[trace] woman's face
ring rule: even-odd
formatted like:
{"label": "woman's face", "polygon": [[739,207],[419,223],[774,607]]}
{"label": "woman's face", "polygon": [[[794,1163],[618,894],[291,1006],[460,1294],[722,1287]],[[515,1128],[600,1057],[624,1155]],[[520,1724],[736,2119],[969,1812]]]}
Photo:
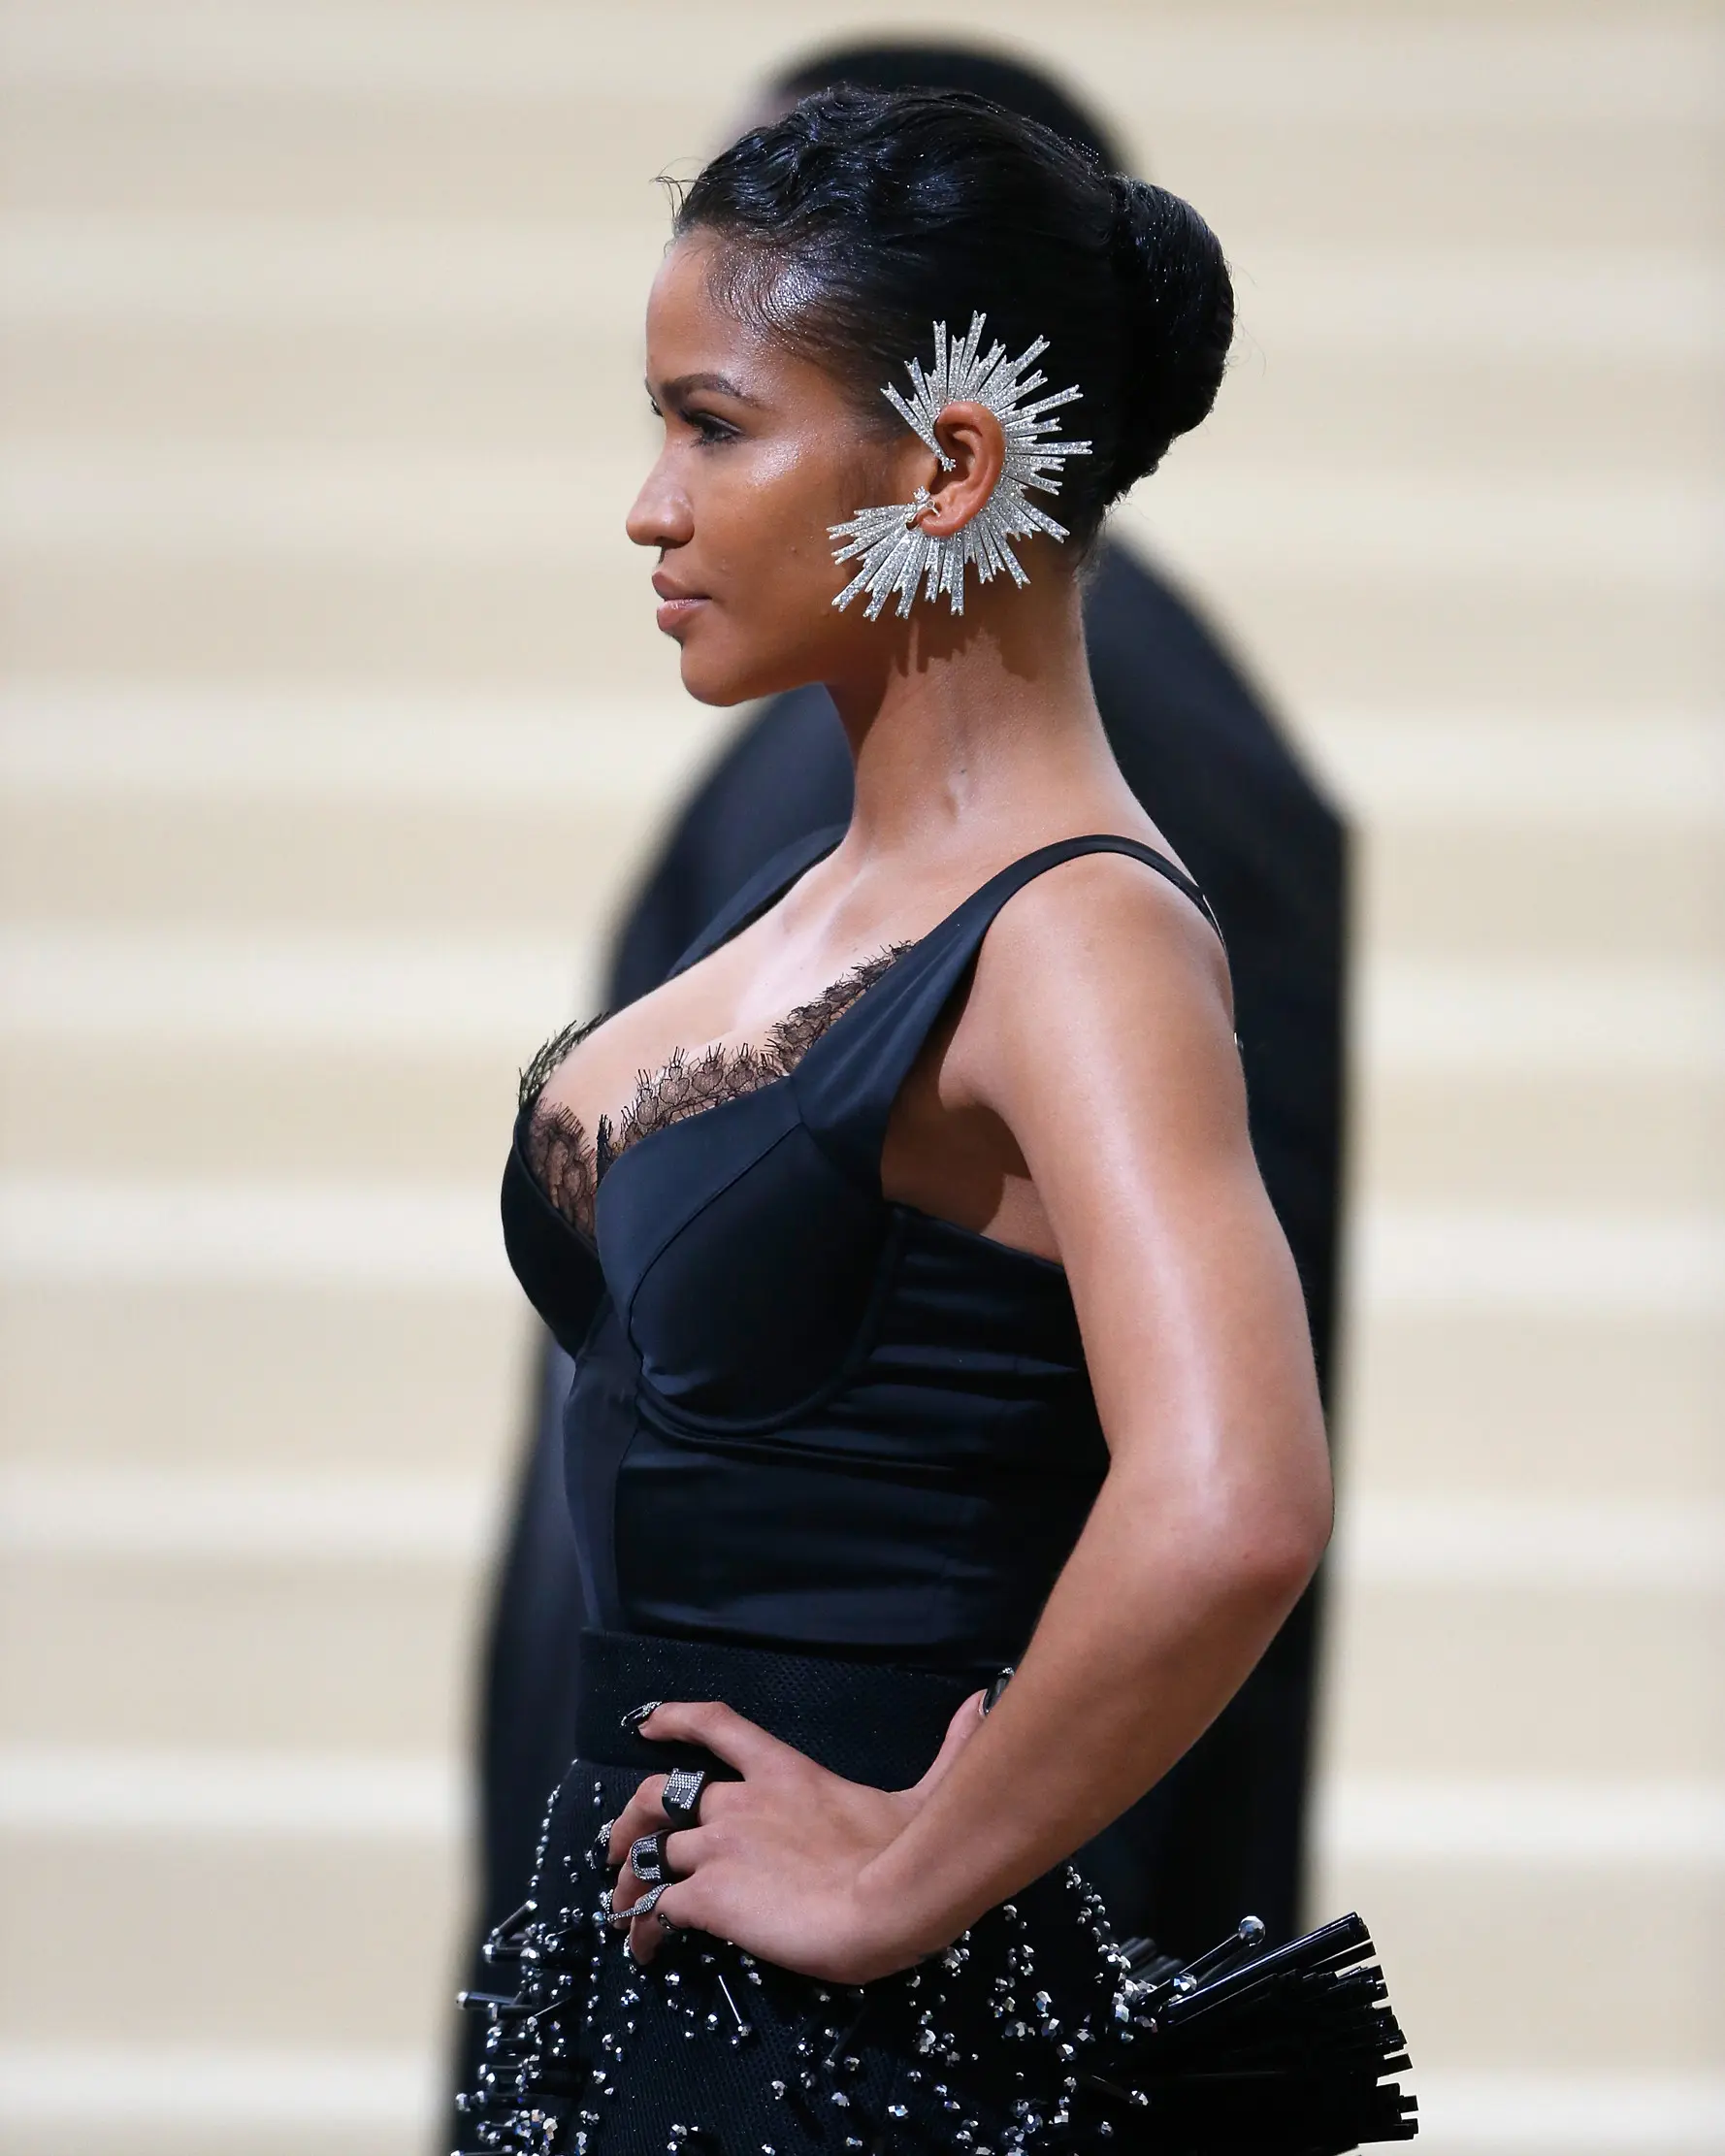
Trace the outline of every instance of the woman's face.
{"label": "woman's face", "polygon": [[680,644],[683,685],[701,702],[728,705],[814,680],[834,682],[880,670],[901,638],[893,623],[865,621],[861,600],[840,614],[830,604],[853,572],[834,565],[829,528],[873,503],[909,500],[918,482],[934,475],[934,459],[907,429],[901,439],[867,431],[851,397],[823,369],[741,321],[715,301],[709,277],[715,241],[697,232],[674,245],[655,279],[647,311],[647,387],[664,426],[664,446],[627,519],[632,540],[660,550],[658,625]]}

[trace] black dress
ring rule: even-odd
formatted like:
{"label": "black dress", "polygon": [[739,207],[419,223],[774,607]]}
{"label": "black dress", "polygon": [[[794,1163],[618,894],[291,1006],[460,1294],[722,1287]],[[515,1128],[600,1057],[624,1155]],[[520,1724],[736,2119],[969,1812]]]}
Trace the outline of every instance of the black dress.
{"label": "black dress", "polygon": [[[1321,1390],[1335,1366],[1330,1356],[1340,1192],[1348,833],[1250,679],[1186,597],[1129,548],[1104,539],[1082,595],[1090,677],[1105,734],[1127,784],[1206,893],[1227,939],[1254,1153],[1305,1287]],[[1202,1740],[1083,1857],[1122,1932],[1153,1932],[1174,1951],[1198,1952],[1248,1908],[1283,1942],[1297,1931],[1319,1586],[1315,1581],[1236,1697]],[[528,1435],[489,1617],[482,1679],[480,1755],[484,1931],[520,1903],[528,1883],[544,1794],[571,1753],[580,1585],[562,1481],[562,1415],[570,1376],[568,1356],[551,1343],[538,1364]],[[613,1010],[655,989],[708,922],[782,850],[851,819],[851,752],[827,690],[806,683],[752,712],[697,782],[623,912],[606,993]]]}
{"label": "black dress", "polygon": [[[531,1068],[503,1188],[506,1246],[523,1287],[577,1367],[566,1413],[566,1471],[586,1599],[575,1759],[548,1813],[531,1904],[493,1938],[492,1959],[520,1967],[519,1986],[470,2000],[490,2023],[479,2085],[465,2105],[470,2147],[632,2156],[667,2151],[956,2150],[1224,2145],[1175,2139],[1195,2083],[1168,2016],[1235,1983],[1241,1962],[1311,1991],[1312,1961],[1253,1960],[1250,1932],[1177,1994],[1164,1972],[1130,1969],[1087,1883],[1068,1866],[1034,1883],[930,1964],[855,1990],[816,1984],[697,1933],[680,1936],[643,1972],[607,1927],[602,1836],[644,1772],[695,1756],[632,1734],[626,1710],[655,1697],[721,1697],[838,1773],[890,1788],[919,1777],[960,1701],[1019,1656],[1094,1500],[1109,1463],[1062,1268],[883,1196],[879,1161],[894,1100],[1001,904],[1036,875],[1082,853],[1124,853],[1204,900],[1177,868],[1135,841],[1095,835],[1047,847],[1003,870],[921,940],[881,956],[787,1021],[764,1049],[675,1060],[596,1141],[539,1106],[544,1082],[577,1035],[560,1036]],[[1344,2149],[1378,2124],[1403,2138],[1403,2102],[1377,2080],[1399,2037],[1380,2011],[1369,2061],[1353,2038],[1352,2111],[1331,2117],[1323,2078],[1302,2069],[1312,2131],[1266,2146]],[[680,963],[686,969],[765,910],[838,835],[797,846],[747,888]],[[1318,2024],[1256,2037],[1316,2059],[1340,2023],[1331,1982]],[[1318,1959],[1330,1971],[1362,1957],[1352,1934]],[[1381,1980],[1355,1971],[1374,2004]]]}

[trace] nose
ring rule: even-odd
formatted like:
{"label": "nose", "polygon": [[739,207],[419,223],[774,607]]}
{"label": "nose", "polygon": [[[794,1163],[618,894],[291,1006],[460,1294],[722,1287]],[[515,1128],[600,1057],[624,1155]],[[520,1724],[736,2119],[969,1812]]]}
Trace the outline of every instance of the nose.
{"label": "nose", "polygon": [[693,533],[693,515],[684,490],[673,481],[665,456],[661,456],[647,476],[626,519],[626,532],[633,542],[645,547],[671,548],[687,543]]}

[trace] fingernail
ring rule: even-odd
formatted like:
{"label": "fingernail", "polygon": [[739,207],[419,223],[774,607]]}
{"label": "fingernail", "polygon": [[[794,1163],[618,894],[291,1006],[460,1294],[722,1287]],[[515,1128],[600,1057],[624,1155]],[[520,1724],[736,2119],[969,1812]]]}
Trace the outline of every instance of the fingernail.
{"label": "fingernail", "polygon": [[664,1702],[654,1700],[633,1708],[622,1715],[620,1724],[625,1733],[635,1733]]}
{"label": "fingernail", "polygon": [[1014,1666],[1007,1666],[998,1671],[986,1689],[978,1711],[985,1717],[998,1702],[1015,1672]]}

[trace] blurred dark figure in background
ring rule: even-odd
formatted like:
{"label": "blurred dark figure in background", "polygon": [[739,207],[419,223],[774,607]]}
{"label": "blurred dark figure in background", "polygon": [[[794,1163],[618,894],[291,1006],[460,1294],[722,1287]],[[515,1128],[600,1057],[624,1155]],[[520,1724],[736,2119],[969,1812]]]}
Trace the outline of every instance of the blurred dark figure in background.
{"label": "blurred dark figure in background", "polygon": [[[1123,548],[1103,542],[1085,607],[1095,700],[1121,770],[1211,898],[1227,936],[1257,1160],[1301,1273],[1325,1394],[1332,1381],[1344,1072],[1347,835],[1230,658],[1179,596]],[[1178,1768],[1093,1846],[1087,1866],[1109,1903],[1119,1936],[1149,1934],[1179,1955],[1199,1953],[1251,1910],[1282,1938],[1297,1927],[1318,1609],[1309,1592],[1239,1696]],[[572,1673],[582,1604],[564,1490],[562,1407],[571,1365],[550,1347],[488,1642],[482,1731],[483,1935],[524,1898],[544,1801],[573,1750]],[[850,816],[851,759],[826,692],[810,687],[777,698],[750,719],[689,800],[620,930],[606,1006],[614,1009],[653,988],[724,903],[782,846]],[[1094,150],[1109,170],[1122,163],[1096,124],[1052,82],[1017,64],[960,48],[896,45],[835,49],[799,66],[771,85],[769,111],[839,82],[882,89],[926,86],[978,92]]]}

